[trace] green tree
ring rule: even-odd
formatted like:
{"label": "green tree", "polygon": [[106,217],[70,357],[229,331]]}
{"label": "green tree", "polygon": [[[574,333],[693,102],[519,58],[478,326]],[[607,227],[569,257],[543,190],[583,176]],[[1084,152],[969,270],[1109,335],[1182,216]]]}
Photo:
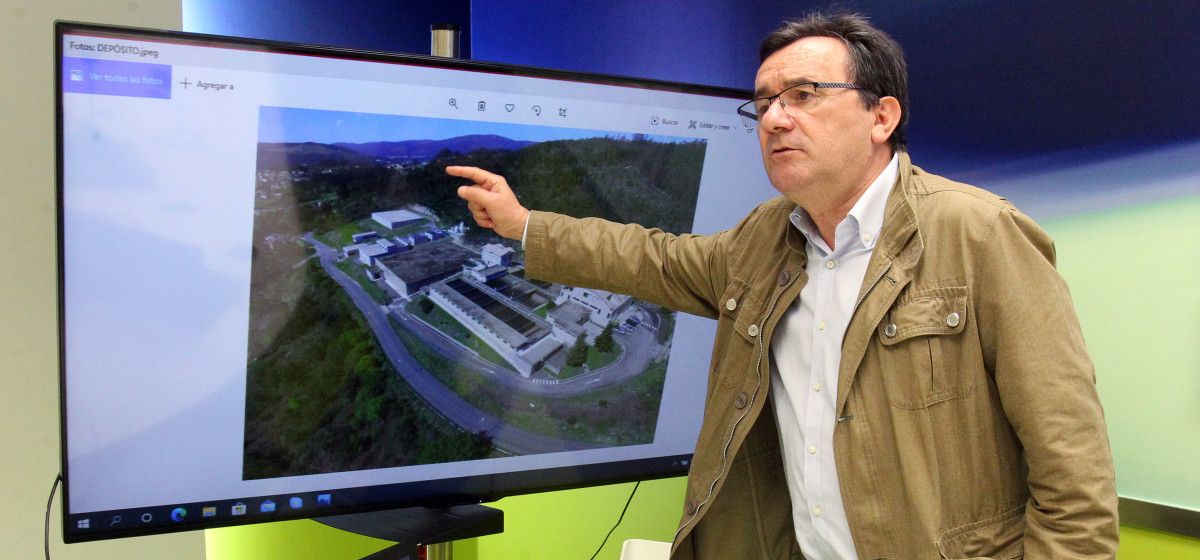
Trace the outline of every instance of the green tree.
{"label": "green tree", "polygon": [[433,311],[434,304],[429,298],[424,298],[419,301],[418,305],[419,309],[423,314],[428,315]]}
{"label": "green tree", "polygon": [[610,322],[606,326],[602,333],[595,338],[594,345],[599,352],[606,353],[612,352],[614,348],[613,332],[615,327],[614,323]]}
{"label": "green tree", "polygon": [[575,367],[579,367],[586,363],[589,346],[586,342],[583,334],[579,334],[575,344],[568,355],[566,362],[568,366]]}

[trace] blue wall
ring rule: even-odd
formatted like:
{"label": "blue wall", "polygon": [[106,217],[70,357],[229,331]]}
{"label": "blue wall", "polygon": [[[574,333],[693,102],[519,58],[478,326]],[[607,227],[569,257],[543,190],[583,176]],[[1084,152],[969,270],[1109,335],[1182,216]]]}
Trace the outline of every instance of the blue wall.
{"label": "blue wall", "polygon": [[461,53],[470,57],[470,0],[415,0],[393,1],[359,0],[253,0],[241,1],[219,0],[182,0],[183,14],[183,27],[185,31],[334,46],[368,50],[430,54],[430,25],[434,23],[455,23],[462,29]]}
{"label": "blue wall", "polygon": [[471,3],[475,59],[746,88],[752,87],[759,40],[783,19],[834,5],[866,14],[904,47],[910,67],[911,113],[910,147],[920,162],[944,171],[965,170],[984,162],[994,163],[1090,148],[1084,158],[1096,157],[1095,148],[1110,152],[1136,151],[1200,137],[1200,111],[1193,110],[1200,74],[1192,69],[1200,58],[1200,10],[1191,2],[995,2],[950,0],[897,3],[876,1],[798,3],[775,1],[734,2],[669,0],[658,2],[630,0],[580,4],[549,0],[527,1],[475,0]]}
{"label": "blue wall", "polygon": [[786,18],[833,5],[863,12],[904,45],[910,66],[912,113],[910,144],[920,162],[944,171],[967,170],[978,166],[1053,154],[1075,159],[1150,149],[1200,137],[1200,112],[1193,108],[1200,76],[1193,68],[1200,57],[1200,12],[1193,3],[1108,1],[1103,3],[1007,2],[940,0],[906,3],[871,1],[811,2],[696,0],[612,0],[605,2],[568,2],[560,0],[458,0],[389,2],[313,0],[183,0],[185,30],[382,50],[428,53],[430,22],[454,22],[463,27],[463,53],[480,60],[744,88],[752,87],[759,39]]}
{"label": "blue wall", "polygon": [[474,58],[481,60],[750,89],[753,84],[753,72],[757,65],[757,46],[763,35],[787,17],[795,15],[789,3],[774,1],[729,2],[724,0],[616,0],[597,2],[472,0]]}

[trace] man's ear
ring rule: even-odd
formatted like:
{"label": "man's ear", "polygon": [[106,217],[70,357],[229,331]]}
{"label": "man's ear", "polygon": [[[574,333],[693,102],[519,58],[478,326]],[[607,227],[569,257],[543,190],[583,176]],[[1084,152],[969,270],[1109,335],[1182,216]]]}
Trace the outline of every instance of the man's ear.
{"label": "man's ear", "polygon": [[875,120],[872,132],[872,141],[878,144],[886,144],[894,131],[900,123],[901,115],[902,111],[899,102],[895,97],[889,96],[885,96],[880,99],[875,109]]}

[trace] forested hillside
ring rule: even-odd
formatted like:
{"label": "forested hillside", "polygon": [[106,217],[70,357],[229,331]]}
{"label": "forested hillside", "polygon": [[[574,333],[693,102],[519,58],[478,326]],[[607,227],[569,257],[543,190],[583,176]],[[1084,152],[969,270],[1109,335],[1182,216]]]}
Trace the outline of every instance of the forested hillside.
{"label": "forested hillside", "polygon": [[[417,202],[435,210],[446,222],[469,221],[469,214],[454,193],[461,180],[446,176],[442,169],[449,165],[475,165],[506,176],[526,206],[578,216],[596,216],[623,222],[633,222],[678,233],[690,230],[706,150],[705,142],[667,143],[645,139],[595,138],[544,142],[517,149],[480,149],[464,154],[445,149],[425,163],[412,165],[364,164],[359,154],[342,158],[344,146],[321,151],[310,144],[293,144],[297,157],[279,157],[279,145],[260,149],[260,154],[270,153],[275,166],[290,162],[295,167],[264,168],[260,161],[260,171],[294,170],[291,183],[303,230],[325,230],[366,217],[371,213]],[[318,151],[324,158],[319,163],[311,163]]]}

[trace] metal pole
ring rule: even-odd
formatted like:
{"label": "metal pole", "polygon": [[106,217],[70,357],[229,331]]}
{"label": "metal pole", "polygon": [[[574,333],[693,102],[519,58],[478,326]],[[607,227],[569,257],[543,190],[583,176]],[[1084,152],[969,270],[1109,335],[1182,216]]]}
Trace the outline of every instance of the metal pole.
{"label": "metal pole", "polygon": [[431,25],[431,55],[441,57],[458,58],[460,55],[460,29],[458,25],[450,23],[436,23]]}

